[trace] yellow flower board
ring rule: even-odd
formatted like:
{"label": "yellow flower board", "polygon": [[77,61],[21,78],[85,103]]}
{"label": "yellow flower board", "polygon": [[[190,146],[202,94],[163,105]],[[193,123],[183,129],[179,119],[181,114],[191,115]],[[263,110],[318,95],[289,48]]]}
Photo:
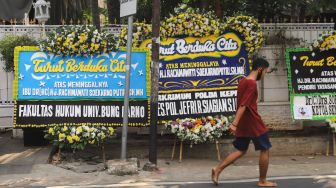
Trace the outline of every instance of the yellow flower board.
{"label": "yellow flower board", "polygon": [[[15,53],[15,77],[14,90],[15,108],[14,127],[18,128],[29,127],[37,127],[73,125],[86,125],[119,126],[122,124],[123,112],[123,104],[125,81],[125,69],[126,55],[125,51],[118,51],[101,54],[82,56],[59,56],[45,52],[39,51],[37,47],[17,47]],[[130,126],[145,126],[149,124],[149,100],[150,88],[149,55],[148,51],[141,49],[135,49],[132,53],[131,68],[130,109],[129,107]]]}
{"label": "yellow flower board", "polygon": [[[165,120],[172,120],[178,118],[198,118],[207,116],[224,115],[231,115],[235,113],[238,81],[246,75],[249,74],[250,68],[248,56],[243,40],[234,32],[227,32],[220,35],[213,35],[206,37],[198,38],[194,37],[178,38],[168,38],[160,43],[159,81],[159,95],[158,114],[160,119]],[[141,43],[141,47],[151,47],[150,39]]]}

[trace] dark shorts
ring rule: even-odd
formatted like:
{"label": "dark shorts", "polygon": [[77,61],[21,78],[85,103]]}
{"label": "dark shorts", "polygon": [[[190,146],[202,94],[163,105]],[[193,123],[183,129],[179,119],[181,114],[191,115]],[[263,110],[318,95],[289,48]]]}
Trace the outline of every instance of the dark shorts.
{"label": "dark shorts", "polygon": [[254,144],[255,150],[267,150],[271,148],[272,146],[271,144],[267,133],[265,133],[257,137],[236,137],[236,138],[233,143],[234,146],[237,150],[242,151],[247,151],[251,140],[252,140],[253,144]]}

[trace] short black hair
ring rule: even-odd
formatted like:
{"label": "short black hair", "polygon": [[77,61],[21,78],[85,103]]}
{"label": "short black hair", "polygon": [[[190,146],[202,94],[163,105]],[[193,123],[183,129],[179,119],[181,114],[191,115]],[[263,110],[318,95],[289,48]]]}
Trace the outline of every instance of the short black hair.
{"label": "short black hair", "polygon": [[269,65],[268,61],[262,58],[257,58],[253,60],[252,66],[252,70],[257,70],[259,68],[268,68],[269,66]]}

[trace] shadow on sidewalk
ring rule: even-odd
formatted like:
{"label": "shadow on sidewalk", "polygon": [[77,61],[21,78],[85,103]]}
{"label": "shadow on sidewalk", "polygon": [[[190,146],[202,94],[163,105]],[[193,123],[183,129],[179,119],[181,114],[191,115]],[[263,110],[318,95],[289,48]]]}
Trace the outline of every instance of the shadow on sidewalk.
{"label": "shadow on sidewalk", "polygon": [[9,174],[23,174],[30,173],[34,164],[45,164],[49,154],[50,148],[46,146],[44,147],[23,147],[23,140],[18,138],[11,138],[11,132],[6,132],[4,133],[0,133],[0,175]]}

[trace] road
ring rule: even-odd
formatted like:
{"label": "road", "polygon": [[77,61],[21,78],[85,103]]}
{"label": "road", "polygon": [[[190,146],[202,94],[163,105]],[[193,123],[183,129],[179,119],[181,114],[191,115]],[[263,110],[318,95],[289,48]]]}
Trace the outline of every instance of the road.
{"label": "road", "polygon": [[[313,177],[305,176],[307,177],[301,176],[303,177],[287,177],[269,178],[273,181],[277,182],[279,188],[336,188],[336,181],[335,176],[327,176]],[[72,188],[76,187],[85,188],[112,187],[139,188],[141,187],[152,188],[213,188],[215,187],[212,183],[208,182],[145,182],[143,183],[116,184],[104,185],[97,185],[75,186],[63,186],[49,187],[52,188]],[[256,188],[256,179],[249,179],[245,180],[223,181],[219,184],[218,188]]]}

